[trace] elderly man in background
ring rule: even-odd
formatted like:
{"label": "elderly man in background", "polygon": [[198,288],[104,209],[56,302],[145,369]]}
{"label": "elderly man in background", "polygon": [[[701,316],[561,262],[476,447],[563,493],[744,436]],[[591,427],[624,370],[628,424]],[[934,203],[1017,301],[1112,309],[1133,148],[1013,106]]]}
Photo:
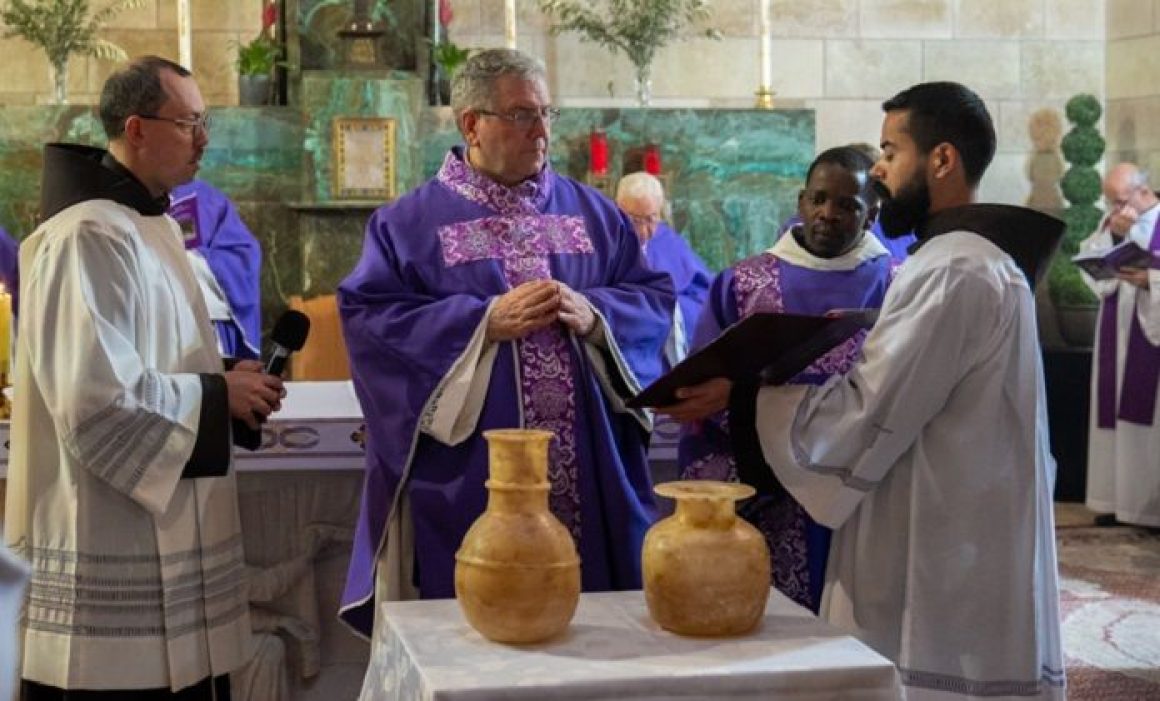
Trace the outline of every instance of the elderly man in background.
{"label": "elderly man in background", "polygon": [[667,273],[671,278],[678,296],[678,305],[675,309],[673,331],[665,347],[665,359],[666,369],[683,359],[688,351],[689,341],[703,305],[708,297],[711,275],[706,265],[682,237],[664,221],[665,196],[661,182],[654,175],[640,171],[625,175],[617,185],[616,202],[632,223],[644,251],[648,263],[653,269]]}
{"label": "elderly man in background", "polygon": [[465,145],[451,148],[435,178],[371,215],[360,260],[338,293],[355,386],[368,426],[366,482],[341,615],[358,631],[370,635],[376,598],[454,596],[454,555],[469,526],[485,508],[488,461],[483,432],[494,428],[526,427],[553,431],[550,506],[578,543],[584,590],[634,589],[640,586],[640,545],[655,514],[645,450],[651,422],[647,415],[626,410],[624,404],[641,382],[659,374],[662,347],[671,327],[675,298],[667,275],[648,269],[628,219],[603,195],[553,171],[547,159],[553,117],[544,65],[517,50],[497,49],[476,53],[454,77],[451,102]]}
{"label": "elderly man in background", "polygon": [[[1160,424],[1157,420],[1156,406],[1160,383],[1160,269],[1122,268],[1115,279],[1095,280],[1083,272],[1084,281],[1102,299],[1093,362],[1086,502],[1088,507],[1101,514],[1095,518],[1098,525],[1125,523],[1160,529],[1160,473],[1155,456],[1160,455]],[[1130,239],[1146,250],[1160,253],[1160,199],[1152,190],[1146,173],[1129,162],[1112,167],[1103,182],[1108,211],[1095,232],[1080,245],[1083,252],[1104,249]]]}

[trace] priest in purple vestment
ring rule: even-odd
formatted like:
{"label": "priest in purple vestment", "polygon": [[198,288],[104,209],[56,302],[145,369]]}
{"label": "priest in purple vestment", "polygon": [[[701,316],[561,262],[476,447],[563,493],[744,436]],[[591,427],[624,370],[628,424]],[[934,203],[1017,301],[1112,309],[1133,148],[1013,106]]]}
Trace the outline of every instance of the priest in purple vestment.
{"label": "priest in purple vestment", "polygon": [[549,128],[558,111],[550,106],[544,65],[517,50],[495,49],[475,54],[453,79],[452,106],[466,146],[451,149],[435,178],[371,215],[360,262],[339,288],[339,302],[355,388],[367,420],[367,466],[363,497],[340,615],[359,632],[370,635],[376,599],[454,596],[454,556],[466,531],[485,508],[488,467],[483,430],[513,426],[555,431],[549,467],[551,509],[577,540],[585,591],[639,588],[640,545],[655,515],[646,455],[650,417],[623,406],[643,382],[657,376],[676,301],[668,276],[647,267],[628,219],[603,194],[554,172],[548,163]]}
{"label": "priest in purple vestment", "polygon": [[693,327],[708,294],[711,276],[709,269],[678,232],[668,226],[662,217],[665,203],[664,191],[660,180],[647,172],[639,171],[624,176],[617,185],[616,203],[633,224],[649,265],[654,269],[668,273],[672,279],[678,298],[672,333],[665,347],[665,370],[670,368],[686,356]]}
{"label": "priest in purple vestment", "polygon": [[17,307],[19,288],[18,262],[19,258],[19,245],[1,225],[0,228],[0,283],[11,296],[12,300],[12,308],[14,315],[18,311]]}
{"label": "priest in purple vestment", "polygon": [[201,179],[176,187],[170,194],[171,206],[169,214],[181,225],[186,238],[186,247],[215,329],[223,357],[254,359],[259,357],[261,340],[260,275],[262,254],[260,244],[243,222],[235,206],[226,194]]}
{"label": "priest in purple vestment", "polygon": [[[843,146],[821,153],[809,167],[806,185],[798,199],[800,223],[789,230],[770,250],[739,262],[717,276],[693,337],[693,348],[705,346],[730,325],[754,313],[771,311],[820,316],[833,309],[880,308],[896,263],[877,238],[866,234],[878,207],[869,172],[874,163],[861,151]],[[816,523],[787,493],[776,496],[759,496],[743,504],[738,511],[764,533],[770,549],[774,585],[793,600],[817,612],[820,599],[831,532]],[[727,412],[728,380],[722,380],[718,414],[683,425],[678,458],[685,479],[738,480],[730,442]],[[865,332],[861,332],[790,380],[799,384],[821,384],[832,374],[846,372],[858,355]],[[678,411],[675,418],[687,418]]]}

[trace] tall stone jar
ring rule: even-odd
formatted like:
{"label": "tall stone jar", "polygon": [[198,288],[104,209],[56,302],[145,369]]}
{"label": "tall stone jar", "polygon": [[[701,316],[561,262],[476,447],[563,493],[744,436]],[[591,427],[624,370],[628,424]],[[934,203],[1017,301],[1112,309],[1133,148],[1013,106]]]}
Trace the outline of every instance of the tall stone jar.
{"label": "tall stone jar", "polygon": [[755,628],[763,617],[771,585],[770,560],[768,548],[760,531],[736,516],[735,502],[753,495],[755,490],[747,485],[705,480],[666,482],[654,488],[657,494],[676,499],[675,514],[655,524],[646,534],[642,551],[644,591],[650,615],[662,627],[677,634],[693,636],[723,636],[743,634]]}
{"label": "tall stone jar", "polygon": [[455,582],[456,596],[469,624],[490,640],[506,643],[528,643],[546,640],[564,631],[576,610],[581,587],[580,562],[571,534],[548,509],[548,448],[554,434],[548,431],[514,429],[484,431],[488,444],[490,477],[485,484],[490,493],[486,510],[470,527],[456,555]]}

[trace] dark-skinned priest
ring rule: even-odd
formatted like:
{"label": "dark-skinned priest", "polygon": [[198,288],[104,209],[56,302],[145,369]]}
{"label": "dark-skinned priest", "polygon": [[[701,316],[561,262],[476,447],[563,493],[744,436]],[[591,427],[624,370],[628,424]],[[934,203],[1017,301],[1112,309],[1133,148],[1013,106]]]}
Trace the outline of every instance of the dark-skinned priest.
{"label": "dark-skinned priest", "polygon": [[668,275],[648,268],[628,218],[605,196],[553,171],[547,160],[553,109],[542,64],[518,51],[497,48],[474,55],[454,77],[451,104],[466,146],[451,149],[434,179],[371,215],[360,261],[338,292],[356,391],[367,419],[367,475],[341,615],[360,632],[370,635],[375,599],[454,596],[454,555],[467,529],[485,508],[488,467],[484,430],[517,427],[545,429],[557,434],[550,449],[550,508],[575,538],[583,565],[582,585],[588,591],[640,588],[640,546],[654,513],[646,455],[649,416],[624,408],[625,399],[658,374],[676,300]]}
{"label": "dark-skinned priest", "polygon": [[915,85],[883,103],[882,156],[872,172],[886,193],[880,217],[887,234],[918,233],[917,247],[888,290],[879,319],[863,343],[862,356],[849,371],[819,386],[734,383],[728,406],[739,477],[766,493],[789,492],[817,522],[834,529],[820,611],[823,617],[854,634],[897,664],[909,701],[1065,699],[1065,675],[1061,648],[1052,498],[1056,466],[1049,452],[1044,385],[1032,287],[1062,235],[1062,222],[1024,208],[975,204],[977,185],[996,151],[994,125],[982,99],[961,84],[941,82]]}

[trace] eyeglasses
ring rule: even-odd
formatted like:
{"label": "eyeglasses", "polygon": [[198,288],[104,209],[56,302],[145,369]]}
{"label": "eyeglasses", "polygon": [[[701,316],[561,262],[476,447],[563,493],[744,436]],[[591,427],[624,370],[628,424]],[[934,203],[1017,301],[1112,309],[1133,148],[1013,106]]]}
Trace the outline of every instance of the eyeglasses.
{"label": "eyeglasses", "polygon": [[474,110],[479,114],[498,118],[518,127],[529,128],[538,120],[543,120],[545,124],[550,124],[560,116],[560,109],[551,107],[544,107],[539,109],[517,108],[505,113],[500,113],[482,109]]}
{"label": "eyeglasses", "polygon": [[149,114],[138,114],[137,116],[144,119],[169,122],[175,124],[189,132],[200,130],[207,133],[211,126],[211,118],[209,113],[205,113],[195,118],[172,118]]}

